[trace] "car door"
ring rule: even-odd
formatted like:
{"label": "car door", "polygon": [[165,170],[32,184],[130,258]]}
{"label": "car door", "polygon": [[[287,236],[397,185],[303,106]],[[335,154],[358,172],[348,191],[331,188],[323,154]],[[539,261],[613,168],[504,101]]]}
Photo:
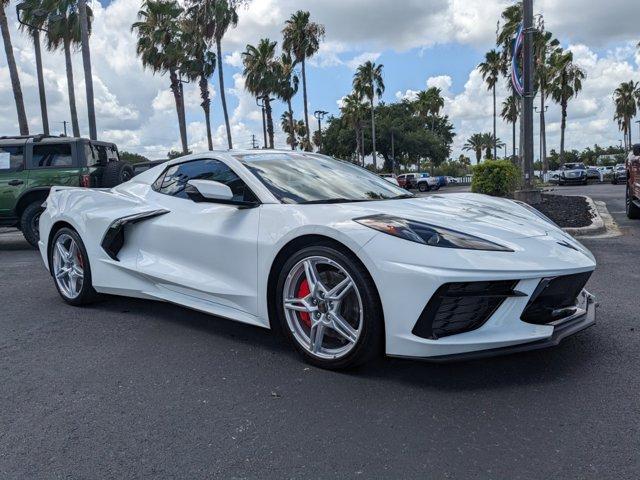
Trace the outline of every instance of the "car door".
{"label": "car door", "polygon": [[139,251],[137,263],[138,270],[153,277],[166,288],[178,294],[186,295],[252,315],[257,315],[257,245],[260,208],[242,208],[233,205],[205,202],[198,203],[189,198],[185,190],[187,182],[192,179],[217,181],[228,185],[234,194],[234,199],[257,202],[257,198],[237,175],[223,161],[208,158],[190,161],[170,166],[154,184],[148,195],[150,202],[169,212],[148,222],[142,222],[135,229]]}
{"label": "car door", "polygon": [[15,206],[20,196],[26,188],[28,180],[28,172],[24,167],[24,143],[11,145],[0,145],[0,216],[5,217],[13,217]]}

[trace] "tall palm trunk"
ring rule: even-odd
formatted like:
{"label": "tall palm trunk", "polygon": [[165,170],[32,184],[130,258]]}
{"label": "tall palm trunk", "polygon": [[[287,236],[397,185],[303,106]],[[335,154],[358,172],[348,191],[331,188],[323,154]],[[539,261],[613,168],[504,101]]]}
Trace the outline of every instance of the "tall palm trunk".
{"label": "tall palm trunk", "polygon": [[182,147],[182,152],[186,155],[188,152],[188,146],[186,128],[186,122],[184,114],[184,104],[182,94],[182,85],[175,70],[171,68],[170,73],[171,89],[174,96],[179,125],[179,129]]}
{"label": "tall palm trunk", "polygon": [[269,148],[274,150],[274,127],[273,123],[272,114],[271,100],[267,94],[264,98],[265,109],[267,125],[267,130],[269,142]]}
{"label": "tall palm trunk", "polygon": [[87,12],[86,0],[78,0],[79,19],[81,27],[81,43],[85,84],[88,117],[90,137],[91,140],[97,140],[97,134],[94,97],[93,82],[88,31],[89,27],[89,22]]}
{"label": "tall palm trunk", "polygon": [[291,149],[295,151],[295,127],[292,107],[291,98],[288,98],[287,101],[289,119],[290,127],[290,131]]}
{"label": "tall palm trunk", "polygon": [[[374,169],[377,171],[376,145],[376,135],[375,124],[374,101],[374,97],[370,98],[371,107],[371,111],[372,133],[372,152]],[[372,87],[373,89],[373,84]]]}
{"label": "tall palm trunk", "polygon": [[515,120],[512,124],[512,162],[516,155],[516,124],[517,120]]}
{"label": "tall palm trunk", "polygon": [[202,102],[201,105],[203,109],[205,116],[206,128],[207,134],[208,148],[210,151],[213,150],[213,145],[211,128],[210,113],[210,105],[211,103],[208,85],[208,80],[206,76],[202,75],[199,81],[199,85],[201,93]]}
{"label": "tall palm trunk", "polygon": [[34,47],[36,66],[38,85],[43,131],[44,135],[49,135],[50,131],[49,129],[48,114],[46,100],[46,93],[44,84],[42,60],[40,40],[40,34],[38,30],[34,29],[33,34]]}
{"label": "tall palm trunk", "polygon": [[307,144],[310,144],[310,131],[308,109],[307,91],[306,74],[306,62],[304,57],[301,62],[301,66],[303,89],[303,93],[304,111],[306,132],[306,136]]}
{"label": "tall palm trunk", "polygon": [[497,160],[497,131],[496,120],[497,116],[496,105],[496,88],[494,84],[493,89],[493,144],[494,142],[493,149],[493,158]]}
{"label": "tall palm trunk", "polygon": [[540,106],[541,110],[540,121],[541,151],[540,153],[542,161],[543,168],[543,172],[547,174],[549,167],[546,150],[546,132],[545,109],[545,94],[544,89],[540,88]]}
{"label": "tall palm trunk", "polygon": [[17,68],[13,51],[8,24],[6,14],[3,6],[0,6],[0,28],[3,39],[4,45],[10,76],[18,118],[19,129],[21,135],[29,135],[28,123],[25,110],[23,96]]}
{"label": "tall palm trunk", "polygon": [[73,70],[71,56],[71,50],[70,41],[67,36],[65,36],[64,43],[64,50],[66,69],[68,88],[69,102],[73,135],[75,137],[80,137],[80,132],[79,127],[77,110],[76,105],[75,92]]}
{"label": "tall palm trunk", "polygon": [[365,160],[364,141],[364,128],[362,126],[360,127],[361,143],[360,141],[362,160],[362,166],[364,169],[365,165]]}
{"label": "tall palm trunk", "polygon": [[216,39],[216,46],[218,63],[219,88],[223,111],[228,142],[228,148],[231,149],[233,148],[231,131],[227,107],[225,89],[224,84],[223,67],[221,45],[221,39]]}
{"label": "tall palm trunk", "polygon": [[565,142],[566,119],[567,117],[567,101],[563,100],[561,103],[561,130],[560,153],[560,162],[564,164]]}

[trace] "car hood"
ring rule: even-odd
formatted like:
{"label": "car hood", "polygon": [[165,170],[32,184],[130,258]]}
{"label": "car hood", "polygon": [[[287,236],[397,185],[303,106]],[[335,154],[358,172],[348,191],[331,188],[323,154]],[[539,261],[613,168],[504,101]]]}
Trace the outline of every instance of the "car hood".
{"label": "car hood", "polygon": [[386,214],[448,228],[477,236],[510,239],[527,238],[548,235],[551,231],[565,236],[561,230],[513,201],[477,194],[464,193],[460,194],[452,194],[432,195],[428,197],[360,203],[347,205],[358,217],[376,214]]}

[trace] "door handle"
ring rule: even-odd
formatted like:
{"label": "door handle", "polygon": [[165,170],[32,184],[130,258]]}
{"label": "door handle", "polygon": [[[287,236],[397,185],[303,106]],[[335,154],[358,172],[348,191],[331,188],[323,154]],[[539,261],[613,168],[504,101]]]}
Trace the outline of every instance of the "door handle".
{"label": "door handle", "polygon": [[9,187],[10,186],[18,186],[24,184],[24,181],[20,180],[12,180],[8,182]]}

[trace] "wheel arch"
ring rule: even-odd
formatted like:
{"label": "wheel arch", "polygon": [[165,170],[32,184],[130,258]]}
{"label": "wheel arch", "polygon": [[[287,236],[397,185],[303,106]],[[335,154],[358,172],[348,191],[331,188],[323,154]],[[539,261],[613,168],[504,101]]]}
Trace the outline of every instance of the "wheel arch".
{"label": "wheel arch", "polygon": [[[289,240],[285,245],[283,245],[275,256],[270,268],[267,281],[266,297],[269,325],[272,330],[278,328],[276,318],[277,314],[275,301],[278,276],[288,257],[302,248],[313,246],[330,246],[346,255],[361,266],[371,280],[375,293],[380,304],[380,311],[383,317],[383,329],[386,329],[384,318],[384,311],[382,307],[381,297],[377,285],[365,263],[353,250],[343,243],[335,239],[325,235],[319,234],[305,234]],[[386,340],[386,334],[382,337]]]}
{"label": "wheel arch", "polygon": [[17,202],[14,210],[17,217],[20,218],[27,206],[34,202],[41,200],[44,202],[48,196],[50,192],[51,187],[36,187],[28,190],[22,193]]}

